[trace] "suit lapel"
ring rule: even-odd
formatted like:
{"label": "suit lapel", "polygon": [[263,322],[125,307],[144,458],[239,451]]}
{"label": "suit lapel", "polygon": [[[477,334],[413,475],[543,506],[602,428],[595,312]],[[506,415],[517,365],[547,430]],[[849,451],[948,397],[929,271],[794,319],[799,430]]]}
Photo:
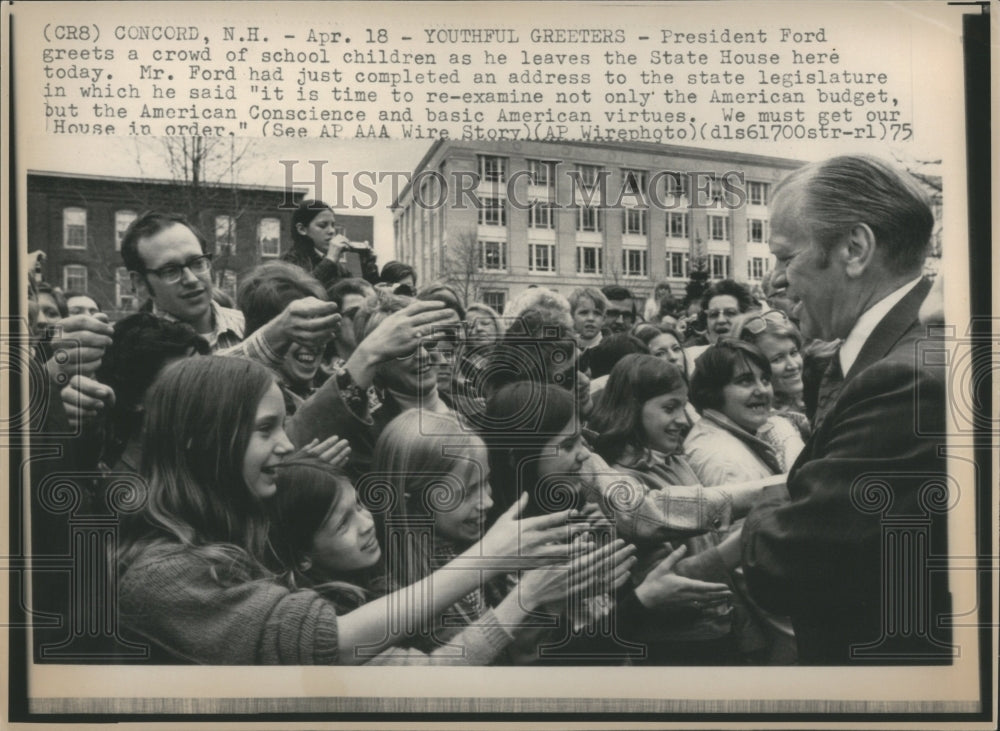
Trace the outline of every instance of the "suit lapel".
{"label": "suit lapel", "polygon": [[845,383],[862,371],[887,355],[907,332],[915,325],[920,307],[931,287],[931,280],[924,278],[894,306],[875,328],[867,339],[849,371],[844,377]]}

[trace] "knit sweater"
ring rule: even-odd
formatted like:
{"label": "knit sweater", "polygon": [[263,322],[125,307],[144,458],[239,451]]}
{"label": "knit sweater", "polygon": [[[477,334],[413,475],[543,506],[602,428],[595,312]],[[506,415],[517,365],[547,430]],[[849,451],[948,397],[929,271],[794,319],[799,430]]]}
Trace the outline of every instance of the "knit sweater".
{"label": "knit sweater", "polygon": [[[292,665],[335,664],[339,662],[336,605],[311,589],[291,590],[267,577],[239,582],[227,580],[225,565],[214,564],[217,579],[211,573],[213,565],[189,548],[175,544],[150,548],[124,572],[119,584],[121,615],[126,627],[180,658],[203,664],[277,664]],[[490,609],[443,647],[428,654],[413,648],[389,648],[366,662],[375,665],[491,665],[513,639]]]}
{"label": "knit sweater", "polygon": [[338,662],[337,615],[333,605],[311,590],[291,591],[268,579],[238,582],[227,580],[227,566],[214,565],[218,580],[211,573],[213,565],[189,548],[178,545],[150,547],[124,572],[119,585],[119,601],[125,626],[164,648],[172,654],[194,662],[210,664],[334,664]]}

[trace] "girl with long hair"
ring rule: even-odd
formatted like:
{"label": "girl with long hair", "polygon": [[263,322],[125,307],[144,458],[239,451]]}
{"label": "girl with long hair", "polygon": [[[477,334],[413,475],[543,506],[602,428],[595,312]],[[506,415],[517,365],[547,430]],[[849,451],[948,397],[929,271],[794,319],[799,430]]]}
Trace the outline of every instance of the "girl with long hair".
{"label": "girl with long hair", "polygon": [[[336,606],[315,591],[289,589],[268,567],[268,503],[277,491],[276,474],[292,447],[284,431],[285,410],[282,395],[267,368],[248,360],[214,356],[197,356],[170,365],[147,394],[141,470],[146,482],[114,498],[135,511],[126,525],[114,558],[122,619],[126,627],[176,658],[211,664],[357,664],[406,639],[405,626],[425,622],[469,592],[480,579],[480,569],[445,571],[428,580],[408,589],[431,596],[424,604],[407,604],[405,621],[391,621],[390,608],[400,606],[399,598],[383,597],[338,618]],[[528,542],[510,514],[485,536],[476,552],[491,556],[533,555],[533,550],[566,535],[558,520],[530,533]],[[487,575],[500,573],[486,566]]]}
{"label": "girl with long hair", "polygon": [[[387,559],[387,583],[390,588],[415,584],[448,563],[479,540],[485,528],[488,514],[493,505],[487,450],[479,437],[467,430],[452,416],[411,410],[392,420],[379,438],[369,480],[383,481],[392,487],[392,499],[386,511],[383,543],[392,550]],[[529,571],[519,583],[519,599],[510,595],[512,584],[505,574],[474,589],[454,603],[433,626],[426,626],[415,646],[428,650],[451,640],[455,632],[478,621],[491,608],[505,606],[504,602],[512,601],[533,611],[550,600],[544,600],[536,585],[537,580]],[[545,524],[569,512],[563,509],[557,515],[535,518]],[[628,558],[618,578],[622,582],[633,562]],[[573,529],[581,531],[584,526],[578,523]]]}
{"label": "girl with long hair", "polygon": [[350,277],[351,273],[340,261],[342,253],[349,243],[347,239],[337,231],[336,218],[331,207],[320,200],[308,199],[302,201],[292,215],[292,244],[282,257],[282,261],[299,266],[318,280],[328,290],[337,280]]}

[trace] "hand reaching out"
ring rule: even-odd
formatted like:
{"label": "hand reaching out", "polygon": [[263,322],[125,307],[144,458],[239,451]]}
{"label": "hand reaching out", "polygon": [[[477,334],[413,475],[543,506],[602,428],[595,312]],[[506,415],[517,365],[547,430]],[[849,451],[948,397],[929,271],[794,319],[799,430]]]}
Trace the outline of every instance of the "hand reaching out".
{"label": "hand reaching out", "polygon": [[340,468],[346,465],[352,452],[349,441],[334,435],[321,442],[318,438],[315,438],[302,448],[303,452],[327,462],[333,467]]}
{"label": "hand reaching out", "polygon": [[675,571],[675,564],[686,554],[686,546],[681,546],[650,571],[635,590],[638,599],[646,608],[669,609],[708,606],[727,600],[733,595],[726,584],[702,581],[677,575]]}
{"label": "hand reaching out", "polygon": [[520,514],[528,502],[528,496],[525,492],[518,501],[499,518],[471,551],[493,560],[491,568],[498,574],[538,565],[540,559],[551,561],[566,559],[569,553],[569,543],[574,536],[590,527],[587,523],[579,522],[567,523],[574,511],[567,510],[551,514],[521,519]]}

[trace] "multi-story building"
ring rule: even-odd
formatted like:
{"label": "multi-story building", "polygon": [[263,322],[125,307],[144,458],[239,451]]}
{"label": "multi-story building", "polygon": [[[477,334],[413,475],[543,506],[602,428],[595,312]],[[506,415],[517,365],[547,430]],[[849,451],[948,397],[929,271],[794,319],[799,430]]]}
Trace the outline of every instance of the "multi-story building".
{"label": "multi-story building", "polygon": [[760,281],[773,265],[767,244],[770,188],[802,161],[764,156],[647,143],[525,142],[463,142],[438,139],[428,150],[394,204],[395,257],[414,266],[421,282],[439,279],[451,281],[468,299],[479,299],[501,311],[508,300],[530,285],[549,286],[567,295],[575,287],[616,283],[628,287],[636,297],[648,296],[656,282],[668,280],[680,294],[693,264],[704,266],[713,280],[728,277],[752,283]]}
{"label": "multi-story building", "polygon": [[[183,213],[205,234],[213,259],[213,277],[218,287],[234,297],[241,274],[263,261],[278,259],[291,244],[293,208],[284,207],[286,188],[242,185],[212,186],[203,184],[192,197],[192,187],[171,181],[28,171],[28,251],[43,250],[47,258],[41,277],[57,286],[90,294],[113,319],[135,310],[138,304],[120,254],[121,240],[130,223],[146,209]],[[374,217],[336,214],[339,231],[357,246],[366,246],[373,241]],[[298,204],[305,191],[293,191],[292,202]]]}

